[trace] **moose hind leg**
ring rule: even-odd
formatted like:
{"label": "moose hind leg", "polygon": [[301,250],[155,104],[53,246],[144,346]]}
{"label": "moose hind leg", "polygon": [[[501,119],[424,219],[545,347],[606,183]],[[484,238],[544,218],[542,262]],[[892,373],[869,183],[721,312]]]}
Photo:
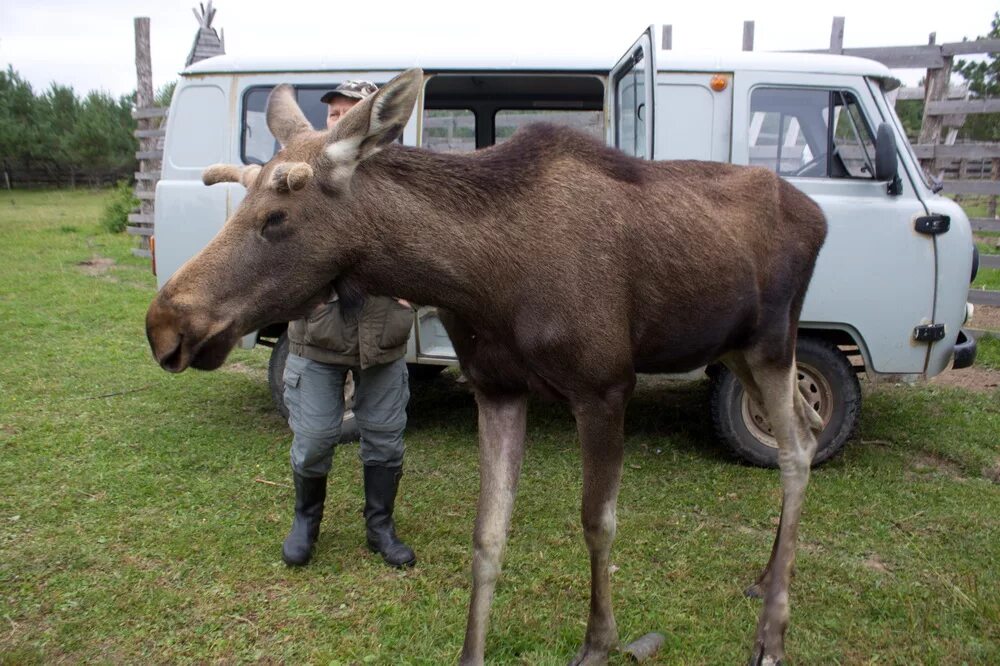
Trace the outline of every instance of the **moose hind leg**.
{"label": "moose hind leg", "polygon": [[616,529],[616,508],[623,458],[624,394],[615,390],[609,397],[574,406],[582,452],[583,474],[582,522],[591,565],[591,596],[589,616],[584,644],[570,666],[588,666],[606,663],[610,651],[618,647],[618,633],[612,607],[610,583],[610,552]]}
{"label": "moose hind leg", "polygon": [[468,614],[467,629],[460,662],[464,666],[477,666],[483,664],[489,613],[506,543],[524,450],[527,404],[526,396],[498,399],[477,395],[479,415],[480,457],[480,490],[474,535],[473,574],[473,590]]}
{"label": "moose hind leg", "polygon": [[[720,359],[739,380],[742,387],[752,401],[763,407],[763,398],[761,392],[750,366],[745,353],[738,349],[727,354]],[[774,559],[780,537],[780,527],[774,543],[770,557],[766,566],[753,584],[744,591],[745,595],[752,598],[763,598],[763,593],[770,581],[770,572]]]}
{"label": "moose hind leg", "polygon": [[816,442],[810,421],[799,405],[794,358],[787,362],[777,362],[772,358],[757,358],[751,354],[748,359],[753,374],[761,391],[763,402],[779,447],[779,463],[783,492],[780,521],[769,564],[765,571],[760,591],[764,602],[759,619],[751,665],[777,665],[784,656],[784,636],[789,620],[789,588],[794,562],[798,527],[813,454],[816,448]]}

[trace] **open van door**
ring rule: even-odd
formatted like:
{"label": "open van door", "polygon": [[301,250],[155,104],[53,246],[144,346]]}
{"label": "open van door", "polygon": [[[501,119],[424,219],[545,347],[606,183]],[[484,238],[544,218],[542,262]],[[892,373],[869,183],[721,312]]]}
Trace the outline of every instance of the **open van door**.
{"label": "open van door", "polygon": [[655,26],[651,25],[627,51],[610,72],[607,103],[609,119],[607,143],[630,155],[647,159],[651,159],[654,139],[654,78],[656,70]]}

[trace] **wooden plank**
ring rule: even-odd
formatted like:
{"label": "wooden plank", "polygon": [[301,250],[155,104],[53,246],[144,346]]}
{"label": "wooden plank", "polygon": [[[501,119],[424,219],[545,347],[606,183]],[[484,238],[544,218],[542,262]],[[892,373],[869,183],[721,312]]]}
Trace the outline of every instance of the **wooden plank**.
{"label": "wooden plank", "polygon": [[945,181],[944,184],[943,192],[948,193],[990,195],[1000,195],[1000,181],[988,181],[958,180],[956,181]]}
{"label": "wooden plank", "polygon": [[[918,68],[937,69],[943,67],[944,59],[939,46],[927,45],[919,46],[881,47],[873,48],[846,48],[841,51],[842,55],[865,58],[877,61],[891,68]],[[812,49],[801,52],[823,54],[832,52],[828,49]]]}
{"label": "wooden plank", "polygon": [[1000,268],[1000,255],[980,254],[980,267],[993,269]]}
{"label": "wooden plank", "polygon": [[845,18],[842,16],[834,16],[832,24],[829,53],[840,54],[844,52],[843,46],[844,28]]}
{"label": "wooden plank", "polygon": [[158,129],[140,129],[133,132],[133,136],[140,139],[147,138],[154,138],[165,137],[166,130],[162,128]]}
{"label": "wooden plank", "polygon": [[906,100],[924,100],[925,90],[921,87],[908,86],[900,88],[897,94],[897,101]]}
{"label": "wooden plank", "polygon": [[132,111],[132,117],[136,119],[142,119],[161,118],[167,116],[169,109],[166,107],[147,107],[143,108],[138,108]]}
{"label": "wooden plank", "polygon": [[134,21],[135,41],[135,61],[137,77],[136,105],[138,109],[143,109],[152,105],[154,97],[152,81],[150,42],[150,17],[136,17]]}
{"label": "wooden plank", "polygon": [[127,226],[126,230],[128,234],[148,237],[153,235],[154,231],[152,227],[141,227]]}
{"label": "wooden plank", "polygon": [[993,231],[1000,232],[1000,220],[989,218],[974,218],[970,220],[973,230],[978,231]]}
{"label": "wooden plank", "polygon": [[742,51],[753,51],[754,37],[754,21],[744,21]]}
{"label": "wooden plank", "polygon": [[1000,158],[1000,143],[973,143],[971,144],[937,145],[933,144],[916,144],[912,146],[916,155],[920,159],[965,159],[972,160]]}
{"label": "wooden plank", "polygon": [[983,99],[934,101],[927,104],[927,114],[937,116],[952,114],[971,114],[1000,113],[1000,98],[985,98]]}
{"label": "wooden plank", "polygon": [[1000,52],[1000,39],[979,39],[969,41],[941,44],[942,55],[946,56],[951,55],[978,54],[996,53]]}
{"label": "wooden plank", "polygon": [[154,221],[154,218],[152,214],[137,213],[133,213],[128,215],[128,222],[135,224],[147,224],[152,225]]}
{"label": "wooden plank", "polygon": [[151,191],[135,191],[134,194],[138,200],[142,200],[155,201],[155,192]]}
{"label": "wooden plank", "polygon": [[163,150],[155,150],[151,151],[140,151],[135,154],[137,159],[142,160],[162,160],[163,154]]}
{"label": "wooden plank", "polygon": [[152,254],[151,254],[150,250],[141,248],[133,248],[132,251],[133,256],[136,256],[146,258],[152,258]]}
{"label": "wooden plank", "polygon": [[140,181],[156,181],[160,179],[161,173],[158,169],[157,171],[134,172],[134,176],[135,180]]}
{"label": "wooden plank", "polygon": [[[937,69],[944,67],[944,59],[955,55],[991,53],[1000,52],[1000,39],[984,39],[938,45],[933,43],[926,45],[858,48],[851,48],[834,51],[835,34],[831,34],[831,48],[802,51],[808,53],[840,53],[844,55],[867,58],[880,62],[891,68],[914,68]],[[842,24],[840,42],[842,46]]]}
{"label": "wooden plank", "polygon": [[976,289],[970,289],[968,296],[968,302],[978,305],[1000,306],[1000,291],[988,291]]}

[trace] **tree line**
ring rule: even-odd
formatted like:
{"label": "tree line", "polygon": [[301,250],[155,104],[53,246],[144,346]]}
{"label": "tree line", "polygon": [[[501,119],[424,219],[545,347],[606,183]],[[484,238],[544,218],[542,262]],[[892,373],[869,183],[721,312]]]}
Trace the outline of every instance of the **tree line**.
{"label": "tree line", "polygon": [[[0,71],[0,166],[3,172],[0,187],[39,185],[99,185],[130,178],[136,169],[137,140],[133,136],[137,123],[132,117],[135,93],[115,97],[103,91],[92,91],[81,97],[71,87],[53,83],[44,92],[38,93],[10,65],[6,72]],[[168,104],[174,87],[171,83],[157,94],[157,104]]]}

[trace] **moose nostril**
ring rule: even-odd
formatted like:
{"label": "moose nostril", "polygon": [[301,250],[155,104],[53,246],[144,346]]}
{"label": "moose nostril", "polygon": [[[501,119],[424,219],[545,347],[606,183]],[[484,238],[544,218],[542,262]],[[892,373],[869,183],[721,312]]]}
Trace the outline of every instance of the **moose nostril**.
{"label": "moose nostril", "polygon": [[182,362],[183,335],[178,333],[175,344],[167,353],[160,355],[157,359],[162,368],[171,372],[179,372],[185,368]]}

